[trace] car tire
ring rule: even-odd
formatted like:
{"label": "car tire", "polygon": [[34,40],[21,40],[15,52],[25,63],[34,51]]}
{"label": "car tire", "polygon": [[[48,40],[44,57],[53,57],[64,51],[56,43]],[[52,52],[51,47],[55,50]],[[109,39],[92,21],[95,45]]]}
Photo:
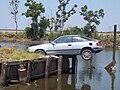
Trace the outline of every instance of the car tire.
{"label": "car tire", "polygon": [[83,49],[81,53],[81,57],[86,61],[88,61],[92,59],[93,55],[92,51],[89,49]]}
{"label": "car tire", "polygon": [[36,50],[35,53],[40,53],[38,54],[46,55],[46,53],[42,50]]}

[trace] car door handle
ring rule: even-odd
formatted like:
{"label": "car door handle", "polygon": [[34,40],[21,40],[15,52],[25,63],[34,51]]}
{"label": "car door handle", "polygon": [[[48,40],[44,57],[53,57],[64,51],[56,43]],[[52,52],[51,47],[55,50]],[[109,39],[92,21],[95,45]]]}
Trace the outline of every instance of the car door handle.
{"label": "car door handle", "polygon": [[68,44],[68,46],[73,46],[70,44]]}

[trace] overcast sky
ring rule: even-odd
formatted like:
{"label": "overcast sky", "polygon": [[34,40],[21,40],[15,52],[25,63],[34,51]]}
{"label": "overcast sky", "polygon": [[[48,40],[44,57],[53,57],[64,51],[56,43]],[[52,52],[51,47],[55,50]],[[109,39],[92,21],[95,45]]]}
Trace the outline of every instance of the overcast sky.
{"label": "overcast sky", "polygon": [[[71,9],[72,5],[73,7],[75,3],[76,4],[79,6],[76,8],[77,13],[70,17],[68,21],[65,24],[65,28],[75,26],[83,27],[85,25],[85,21],[84,21],[82,16],[80,16],[79,12],[81,7],[85,5],[87,5],[89,10],[95,10],[93,11],[97,10],[102,9],[100,8],[104,9],[105,13],[105,15],[103,19],[101,19],[101,23],[97,28],[98,31],[113,31],[113,25],[116,24],[118,25],[118,29],[120,32],[119,28],[120,30],[120,0],[71,0],[70,3],[67,8],[69,9],[67,10]],[[10,12],[10,8],[9,3],[10,0],[1,0],[0,11],[1,11],[0,18],[0,29],[15,29],[15,26],[14,21],[11,16]],[[46,10],[44,14],[47,18],[55,17],[55,12],[57,11],[58,1],[59,0],[36,0],[37,2],[41,2],[44,6]],[[31,21],[30,18],[26,18],[26,17],[21,15],[22,13],[26,11],[26,6],[25,8],[24,3],[27,1],[25,0],[20,0],[19,7],[18,25],[18,29],[23,29],[28,26],[30,26]]]}

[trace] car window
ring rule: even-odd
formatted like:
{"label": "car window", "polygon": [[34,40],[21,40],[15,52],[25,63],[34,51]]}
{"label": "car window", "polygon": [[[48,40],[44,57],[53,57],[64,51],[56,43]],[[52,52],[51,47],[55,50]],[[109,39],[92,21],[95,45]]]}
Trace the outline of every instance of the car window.
{"label": "car window", "polygon": [[87,37],[81,36],[81,38],[85,39],[87,41],[92,41],[93,39]]}
{"label": "car window", "polygon": [[61,37],[55,40],[54,42],[57,43],[67,43],[71,42],[71,37],[67,36],[63,36],[65,37]]}
{"label": "car window", "polygon": [[73,37],[72,41],[75,42],[84,42],[84,38],[83,40],[81,37],[75,36],[77,37]]}

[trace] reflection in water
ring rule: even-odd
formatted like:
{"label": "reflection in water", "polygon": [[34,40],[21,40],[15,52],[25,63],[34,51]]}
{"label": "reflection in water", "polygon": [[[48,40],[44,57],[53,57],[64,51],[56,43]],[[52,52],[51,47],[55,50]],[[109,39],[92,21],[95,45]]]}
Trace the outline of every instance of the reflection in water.
{"label": "reflection in water", "polygon": [[62,84],[61,81],[61,75],[58,75],[57,78],[57,90],[62,90],[61,85]]}
{"label": "reflection in water", "polygon": [[48,77],[50,78],[45,78],[37,80],[36,80],[35,84],[34,82],[31,82],[31,86],[26,86],[18,84],[13,85],[8,87],[3,88],[5,89],[0,89],[1,90],[120,90],[120,84],[119,86],[120,80],[120,51],[117,51],[116,54],[116,61],[117,59],[116,68],[116,72],[108,72],[108,74],[104,68],[111,60],[112,56],[112,50],[105,50],[99,54],[96,54],[94,58],[93,59],[92,65],[95,66],[95,70],[94,68],[90,69],[87,69],[91,66],[90,65],[89,63],[84,61],[81,57],[82,56],[78,56],[77,59],[78,59],[77,72],[76,74],[63,74],[59,76],[55,75]]}
{"label": "reflection in water", "polygon": [[[62,86],[62,90],[75,90],[76,86],[75,88],[76,81],[75,78],[75,74],[64,74],[64,77],[63,75],[61,80],[63,80],[61,82]],[[66,76],[66,80],[65,78]]]}
{"label": "reflection in water", "polygon": [[4,88],[2,87],[0,87],[0,90],[4,90]]}
{"label": "reflection in water", "polygon": [[45,78],[45,90],[48,90],[48,78]]}
{"label": "reflection in water", "polygon": [[34,81],[30,83],[32,84],[29,86],[22,85],[18,84],[10,86],[5,88],[4,90],[75,90],[75,75],[74,74],[70,74],[70,77],[69,74],[65,74],[61,75],[57,75],[51,76],[48,78],[41,79],[37,80],[34,84]]}
{"label": "reflection in water", "polygon": [[20,50],[23,50],[27,48],[27,45],[18,43],[5,42],[0,42],[1,47],[15,47]]}
{"label": "reflection in water", "polygon": [[115,76],[115,72],[117,71],[110,71],[106,69],[106,70],[110,76],[111,78],[111,90],[114,90]]}
{"label": "reflection in water", "polygon": [[72,76],[71,73],[68,77],[67,85],[68,83],[68,85],[72,85]]}
{"label": "reflection in water", "polygon": [[83,84],[81,88],[81,90],[91,90],[91,89],[90,85],[86,84]]}
{"label": "reflection in water", "polygon": [[92,70],[86,70],[88,71],[83,71],[79,72],[78,76],[77,77],[77,86],[78,90],[81,86],[79,85],[83,85],[85,83],[89,84],[89,83],[93,81],[93,80],[97,82],[100,82],[101,78],[101,73],[100,72],[96,72]]}
{"label": "reflection in water", "polygon": [[[82,89],[85,90],[91,90],[90,87],[89,83],[90,85],[90,82],[94,81],[92,80],[99,82],[101,81],[102,73],[101,71],[95,69],[92,64],[91,62],[87,62],[83,64],[85,65],[85,67],[79,70],[78,69],[77,78],[76,88],[78,89],[82,88]],[[83,88],[85,88],[85,87],[89,89],[84,89]],[[86,84],[85,85],[85,83],[86,83]],[[88,86],[89,86],[89,87],[88,88]]]}

